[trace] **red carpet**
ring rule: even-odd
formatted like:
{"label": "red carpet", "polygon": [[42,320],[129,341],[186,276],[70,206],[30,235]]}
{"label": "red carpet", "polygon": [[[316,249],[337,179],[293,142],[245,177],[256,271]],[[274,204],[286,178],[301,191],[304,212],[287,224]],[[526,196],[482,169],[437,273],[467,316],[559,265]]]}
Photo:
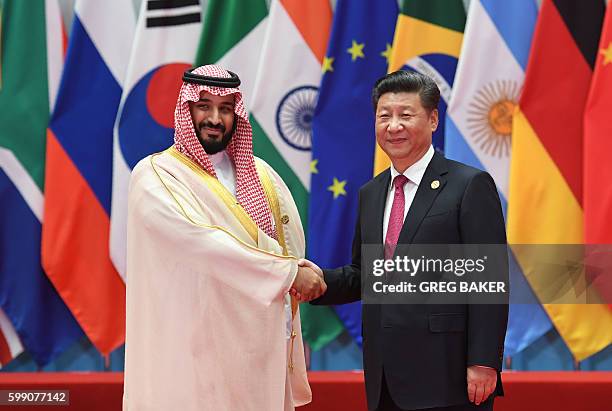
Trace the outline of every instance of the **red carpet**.
{"label": "red carpet", "polygon": [[[496,400],[495,411],[612,411],[612,372],[507,372],[503,375],[506,397]],[[103,411],[121,410],[122,373],[0,373],[0,390],[17,389],[70,389],[70,407],[50,406],[22,406],[14,408],[20,411],[62,410]],[[314,396],[313,403],[305,407],[299,408],[300,411],[366,411],[362,372],[311,372],[309,376]],[[0,410],[10,408],[0,405]]]}

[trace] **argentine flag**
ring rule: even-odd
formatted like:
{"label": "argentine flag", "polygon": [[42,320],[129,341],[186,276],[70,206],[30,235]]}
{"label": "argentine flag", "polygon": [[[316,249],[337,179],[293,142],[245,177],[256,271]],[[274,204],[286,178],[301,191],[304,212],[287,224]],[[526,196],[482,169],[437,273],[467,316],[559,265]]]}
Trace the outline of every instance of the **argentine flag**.
{"label": "argentine flag", "polygon": [[[519,0],[508,2],[489,0],[472,0],[469,8],[461,53],[446,119],[445,150],[446,156],[489,172],[495,180],[502,199],[502,205],[505,211],[507,207],[512,124],[512,116],[521,92],[538,10],[536,0]],[[506,342],[506,355],[512,355],[520,351],[551,329],[550,320],[533,294],[517,264],[510,256],[511,287],[521,298],[521,302],[525,302],[526,296],[533,297],[533,304],[517,304],[511,306]]]}

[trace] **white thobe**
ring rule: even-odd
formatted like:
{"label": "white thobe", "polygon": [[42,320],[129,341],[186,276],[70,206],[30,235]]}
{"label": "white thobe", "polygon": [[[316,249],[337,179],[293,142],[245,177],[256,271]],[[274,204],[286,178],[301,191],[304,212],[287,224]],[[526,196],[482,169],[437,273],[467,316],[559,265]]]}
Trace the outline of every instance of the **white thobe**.
{"label": "white thobe", "polygon": [[258,228],[229,192],[215,179],[172,148],[163,153],[143,160],[133,170],[128,202],[127,316],[124,410],[176,410],[281,411],[311,402],[311,394],[307,380],[298,309],[293,322],[295,336],[293,347],[286,339],[284,301],[297,272],[297,259],[304,256],[304,235],[297,209],[289,191],[278,175],[266,164],[259,161],[259,168],[265,170],[278,199],[277,209],[282,217],[277,227],[283,235],[288,256],[284,255],[281,245]]}

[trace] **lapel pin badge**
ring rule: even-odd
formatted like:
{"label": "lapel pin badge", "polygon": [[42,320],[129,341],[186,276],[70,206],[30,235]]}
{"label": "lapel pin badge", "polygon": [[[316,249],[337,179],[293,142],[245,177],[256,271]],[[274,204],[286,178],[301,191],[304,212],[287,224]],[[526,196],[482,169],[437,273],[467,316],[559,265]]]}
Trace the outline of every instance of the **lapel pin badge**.
{"label": "lapel pin badge", "polygon": [[433,190],[434,188],[434,190],[439,188],[440,186],[440,181],[438,180],[433,180],[430,185]]}

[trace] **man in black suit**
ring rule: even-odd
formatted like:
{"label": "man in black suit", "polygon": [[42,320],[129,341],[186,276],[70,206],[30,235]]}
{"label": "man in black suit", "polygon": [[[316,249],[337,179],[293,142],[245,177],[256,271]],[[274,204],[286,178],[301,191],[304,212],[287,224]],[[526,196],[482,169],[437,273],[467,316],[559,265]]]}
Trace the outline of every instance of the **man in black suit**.
{"label": "man in black suit", "polygon": [[[361,299],[362,271],[362,245],[385,244],[385,250],[394,250],[397,244],[506,244],[504,221],[499,198],[494,182],[488,173],[448,159],[432,148],[432,133],[437,129],[440,92],[433,79],[417,72],[397,71],[378,80],[373,90],[373,101],[376,117],[375,126],[377,143],[391,160],[392,166],[363,186],[359,193],[359,214],[354,236],[352,264],[340,268],[321,271],[314,263],[305,260],[300,263],[319,270],[328,286],[326,294],[311,302],[319,305],[344,304]],[[492,409],[494,395],[504,395],[500,378],[508,305],[456,304],[363,304],[363,348],[366,389],[369,409],[382,411],[424,409],[445,410]],[[504,253],[503,269],[507,271],[507,260]]]}

